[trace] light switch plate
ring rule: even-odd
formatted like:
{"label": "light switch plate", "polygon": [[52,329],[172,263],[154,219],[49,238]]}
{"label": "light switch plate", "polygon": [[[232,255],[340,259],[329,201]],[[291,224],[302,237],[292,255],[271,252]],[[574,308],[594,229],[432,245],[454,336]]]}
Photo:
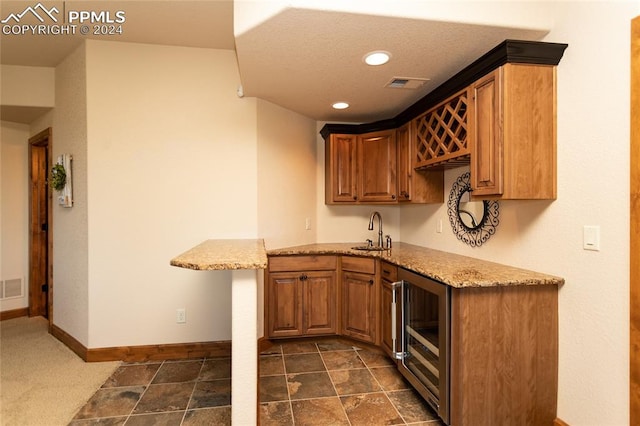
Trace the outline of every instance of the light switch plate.
{"label": "light switch plate", "polygon": [[589,225],[585,225],[583,229],[583,249],[585,250],[600,251],[600,226]]}

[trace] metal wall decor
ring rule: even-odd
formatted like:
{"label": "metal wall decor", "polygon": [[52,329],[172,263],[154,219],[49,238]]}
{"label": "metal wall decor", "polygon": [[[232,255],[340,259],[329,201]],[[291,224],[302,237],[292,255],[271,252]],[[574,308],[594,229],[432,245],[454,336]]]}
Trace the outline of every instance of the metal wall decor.
{"label": "metal wall decor", "polygon": [[471,191],[470,178],[470,173],[466,172],[458,177],[458,179],[453,183],[448,202],[448,213],[451,226],[454,233],[459,240],[473,247],[481,246],[484,243],[494,234],[499,223],[499,205],[497,201],[486,201],[488,200],[465,202],[460,201]]}

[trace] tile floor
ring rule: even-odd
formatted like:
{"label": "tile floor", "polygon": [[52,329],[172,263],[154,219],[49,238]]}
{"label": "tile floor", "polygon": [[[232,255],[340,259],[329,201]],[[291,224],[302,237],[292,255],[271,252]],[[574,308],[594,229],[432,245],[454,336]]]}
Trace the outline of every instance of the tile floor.
{"label": "tile floor", "polygon": [[[443,426],[434,413],[403,379],[387,357],[375,351],[356,347],[353,342],[337,339],[320,339],[312,341],[285,342],[273,346],[260,355],[260,417],[262,425],[396,425],[409,424],[435,426]],[[69,426],[102,425],[231,425],[231,358],[207,358],[205,359],[140,363],[123,363],[76,415]]]}

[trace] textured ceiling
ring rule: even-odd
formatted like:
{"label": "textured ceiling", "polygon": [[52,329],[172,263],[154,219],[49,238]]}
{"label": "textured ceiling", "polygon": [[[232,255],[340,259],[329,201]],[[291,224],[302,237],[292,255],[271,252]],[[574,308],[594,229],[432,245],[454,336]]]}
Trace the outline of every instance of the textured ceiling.
{"label": "textured ceiling", "polygon": [[[266,20],[234,37],[234,1],[68,1],[42,1],[43,5],[60,9],[126,11],[124,34],[115,36],[92,36],[103,40],[236,50],[244,95],[264,99],[317,120],[347,122],[365,122],[392,117],[432,90],[454,74],[505,39],[540,40],[548,31],[499,26],[405,18],[289,7],[280,9]],[[81,43],[84,36],[9,36],[3,35],[0,39],[0,58],[2,64],[53,67]],[[386,50],[392,53],[391,62],[379,67],[366,66],[362,60],[364,54],[373,50]],[[419,89],[392,89],[384,86],[394,77],[408,77],[428,79]],[[19,13],[38,2],[3,0],[0,4],[0,17],[5,18],[11,13]],[[34,111],[2,105],[2,119],[33,120]],[[350,102],[351,108],[341,111],[332,110],[331,104],[337,101]]]}

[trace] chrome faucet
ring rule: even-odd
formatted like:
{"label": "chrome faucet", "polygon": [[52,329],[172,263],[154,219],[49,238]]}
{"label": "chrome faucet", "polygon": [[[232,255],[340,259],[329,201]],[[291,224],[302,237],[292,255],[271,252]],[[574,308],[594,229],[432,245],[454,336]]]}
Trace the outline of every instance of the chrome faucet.
{"label": "chrome faucet", "polygon": [[378,247],[382,248],[384,245],[383,240],[382,219],[381,215],[378,211],[374,211],[371,215],[370,217],[370,221],[368,226],[368,230],[373,230],[374,228],[374,219],[377,214],[378,220]]}

